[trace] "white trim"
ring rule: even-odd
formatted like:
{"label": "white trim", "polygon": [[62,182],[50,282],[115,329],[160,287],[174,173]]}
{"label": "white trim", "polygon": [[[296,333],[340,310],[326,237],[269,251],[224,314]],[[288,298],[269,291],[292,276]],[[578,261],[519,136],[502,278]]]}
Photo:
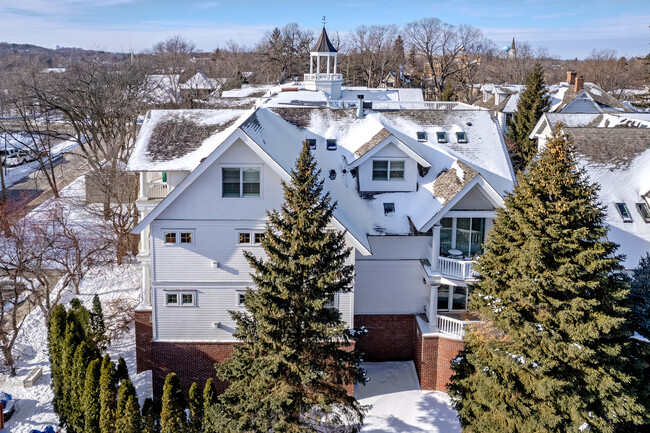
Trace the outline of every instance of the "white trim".
{"label": "white trim", "polygon": [[[220,163],[218,165],[219,169],[218,176],[221,194],[219,198],[228,200],[235,199],[263,199],[264,197],[263,179],[264,175],[264,164],[242,164]],[[224,196],[223,185],[223,168],[239,169],[240,178],[239,183],[240,190],[239,191],[240,195],[237,197],[228,197]],[[259,172],[259,195],[255,196],[244,196],[243,185],[244,187],[243,172],[246,169],[257,169]]]}
{"label": "white trim", "polygon": [[[196,241],[195,229],[173,228],[161,228],[163,243],[164,246],[172,246],[191,245],[195,245]],[[191,233],[191,242],[181,242],[181,235],[184,233]],[[166,235],[169,233],[175,233],[175,242],[166,242]]]}
{"label": "white trim", "polygon": [[[182,308],[197,307],[197,290],[177,289],[163,289],[164,299],[166,307],[177,307]],[[171,295],[177,295],[177,303],[169,303],[167,297]],[[192,296],[192,303],[184,303],[182,297],[186,295]]]}

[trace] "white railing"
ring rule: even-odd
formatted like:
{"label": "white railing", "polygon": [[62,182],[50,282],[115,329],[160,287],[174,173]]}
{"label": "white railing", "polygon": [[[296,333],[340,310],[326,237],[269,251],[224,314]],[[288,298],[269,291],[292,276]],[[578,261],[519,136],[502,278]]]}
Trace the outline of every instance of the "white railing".
{"label": "white railing", "polygon": [[479,108],[466,104],[458,102],[428,101],[405,102],[403,101],[373,101],[373,109],[378,110],[440,110],[444,111],[461,110],[479,110]]}
{"label": "white railing", "polygon": [[437,328],[439,332],[457,336],[463,338],[464,338],[465,334],[465,327],[473,323],[477,323],[477,321],[465,321],[441,315],[436,315],[436,322]]}
{"label": "white railing", "polygon": [[147,198],[154,199],[163,198],[167,196],[168,192],[168,184],[160,182],[162,183],[152,183],[148,184],[147,191]]}
{"label": "white railing", "polygon": [[342,81],[342,74],[333,74],[321,73],[317,73],[315,74],[304,74],[304,80],[307,81],[314,81],[318,80],[323,81]]}
{"label": "white railing", "polygon": [[439,268],[441,274],[456,278],[465,279],[474,278],[475,276],[473,269],[473,260],[464,260],[448,258],[444,257],[439,257]]}

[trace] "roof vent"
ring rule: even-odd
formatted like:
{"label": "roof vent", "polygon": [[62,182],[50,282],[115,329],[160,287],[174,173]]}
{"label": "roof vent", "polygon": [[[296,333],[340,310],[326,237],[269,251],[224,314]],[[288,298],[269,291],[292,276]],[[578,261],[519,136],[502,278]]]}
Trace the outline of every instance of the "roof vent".
{"label": "roof vent", "polygon": [[364,112],[363,105],[364,95],[360,94],[357,96],[358,101],[356,114],[357,118],[363,118],[364,116]]}
{"label": "roof vent", "polygon": [[329,173],[329,177],[331,180],[335,180],[337,175],[335,170],[333,168]]}
{"label": "roof vent", "polygon": [[466,122],[466,126],[472,126],[472,122],[468,122],[470,121]]}

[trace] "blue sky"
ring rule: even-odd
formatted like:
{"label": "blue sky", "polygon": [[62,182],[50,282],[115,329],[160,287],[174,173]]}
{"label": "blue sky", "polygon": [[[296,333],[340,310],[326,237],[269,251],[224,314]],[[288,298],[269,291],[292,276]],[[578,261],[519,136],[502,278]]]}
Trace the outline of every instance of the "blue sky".
{"label": "blue sky", "polygon": [[267,30],[292,22],[317,30],[321,25],[321,16],[326,15],[328,31],[344,34],[363,24],[395,24],[399,26],[422,17],[433,16],[451,24],[470,24],[480,28],[499,46],[509,44],[513,36],[519,41],[527,41],[536,46],[546,46],[551,53],[566,58],[584,58],[595,48],[610,48],[625,56],[644,55],[650,51],[650,6],[648,0],[591,1],[581,0],[507,0],[369,1],[365,0],[293,1],[274,2],[270,1],[172,0],[29,0],[0,0],[0,41],[30,43],[50,47],[58,45],[121,51],[140,51],[171,35],[180,34],[195,42],[200,50],[212,50],[232,38],[242,44],[251,45],[257,42]]}

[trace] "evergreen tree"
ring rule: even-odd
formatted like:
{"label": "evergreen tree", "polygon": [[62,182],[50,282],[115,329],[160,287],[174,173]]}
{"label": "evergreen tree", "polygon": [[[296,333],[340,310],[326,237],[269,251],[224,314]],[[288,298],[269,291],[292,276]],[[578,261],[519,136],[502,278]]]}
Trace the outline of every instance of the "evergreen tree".
{"label": "evergreen tree", "polygon": [[117,385],[116,370],[114,364],[110,359],[109,355],[105,355],[102,362],[100,380],[100,418],[99,425],[101,433],[114,433],[115,427],[115,418],[117,391]]}
{"label": "evergreen tree", "polygon": [[61,367],[60,394],[60,399],[57,404],[57,414],[61,423],[71,430],[75,428],[70,423],[70,418],[75,409],[74,405],[75,401],[74,397],[75,389],[73,381],[71,379],[73,375],[75,351],[77,347],[83,340],[83,331],[80,326],[75,315],[68,311]]}
{"label": "evergreen tree", "polygon": [[195,381],[189,389],[188,398],[189,419],[188,422],[188,432],[193,433],[199,433],[203,431],[202,423],[203,419],[203,397]]}
{"label": "evergreen tree", "polygon": [[143,433],[160,433],[160,413],[156,410],[156,406],[151,398],[146,398],[144,402],[142,407],[142,411],[141,424]]}
{"label": "evergreen tree", "polygon": [[140,420],[141,422],[139,405],[138,403],[136,391],[131,381],[128,376],[121,381],[118,394],[115,428],[116,433],[138,433],[141,429]]}
{"label": "evergreen tree", "polygon": [[70,384],[69,403],[69,410],[70,408],[68,427],[68,432],[83,432],[85,427],[84,393],[87,370],[89,363],[93,358],[93,354],[84,340],[76,347],[71,374],[68,378]]}
{"label": "evergreen tree", "polygon": [[85,424],[84,429],[84,433],[100,433],[99,425],[100,417],[100,385],[101,363],[99,359],[94,359],[89,363],[86,374],[84,389],[84,418]]}
{"label": "evergreen tree", "polygon": [[559,126],[541,156],[531,163],[527,172],[519,175],[514,192],[506,197],[504,208],[500,208],[475,268],[481,276],[472,291],[470,307],[482,317],[482,324],[473,328],[466,334],[467,346],[460,360],[452,365],[455,371],[450,390],[463,427],[468,431],[487,433],[588,431],[595,432],[610,432],[625,421],[640,425],[647,415],[639,403],[631,371],[633,342],[626,320],[627,283],[621,272],[620,258],[614,254],[618,246],[606,240],[605,215],[597,200],[598,187],[588,182],[575,167],[570,138],[563,134]]}
{"label": "evergreen tree", "polygon": [[550,103],[544,83],[543,70],[539,62],[538,62],[527,76],[525,88],[521,95],[517,105],[517,110],[514,114],[510,125],[508,137],[516,144],[519,153],[512,159],[521,158],[526,165],[533,159],[537,152],[537,142],[528,138],[533,131],[533,129],[543,113],[548,110]]}
{"label": "evergreen tree", "polygon": [[120,356],[118,360],[118,362],[116,374],[116,378],[119,384],[122,380],[130,378],[129,377],[128,368],[124,359]]}
{"label": "evergreen tree", "polygon": [[93,339],[100,351],[105,351],[107,346],[109,343],[106,336],[106,332],[103,312],[101,302],[98,295],[95,293],[92,303],[92,310],[90,313],[90,332]]}
{"label": "evergreen tree", "polygon": [[638,266],[634,271],[630,287],[630,317],[633,329],[635,331],[650,341],[650,253],[646,253],[646,256],[641,258]]}
{"label": "evergreen tree", "polygon": [[61,414],[61,403],[63,401],[63,393],[62,389],[64,377],[62,365],[67,313],[65,309],[62,305],[56,305],[50,313],[47,324],[48,326],[48,350],[51,369],[51,385],[54,394],[53,401],[53,406],[55,413]]}
{"label": "evergreen tree", "polygon": [[175,373],[169,373],[166,378],[163,389],[162,403],[162,407],[160,415],[161,433],[174,433],[183,432],[186,427],[185,400],[180,387],[179,379]]}
{"label": "evergreen tree", "polygon": [[212,417],[208,416],[210,412],[212,407],[217,403],[217,395],[216,390],[213,379],[211,377],[206,380],[203,392],[202,401],[203,399],[203,426],[205,433],[218,433],[216,426],[214,422],[212,422]]}
{"label": "evergreen tree", "polygon": [[217,366],[217,375],[231,385],[220,397],[218,408],[209,412],[219,431],[313,431],[313,422],[307,417],[319,412],[327,414],[331,424],[361,425],[364,410],[353,397],[348,395],[344,385],[365,381],[362,369],[358,368],[358,356],[350,347],[351,336],[337,308],[327,308],[336,294],[350,292],[354,267],[344,264],[351,251],[346,247],[343,233],[327,229],[334,209],[329,193],[323,194],[323,184],[308,145],[304,143],[289,185],[283,182],[284,200],[281,210],[268,212],[269,221],[261,245],[268,256],[268,260],[258,259],[249,252],[243,253],[254,271],[253,280],[258,290],[246,292],[244,301],[247,311],[230,313],[237,324],[236,337],[244,343],[236,346],[232,357]]}
{"label": "evergreen tree", "polygon": [[451,102],[459,100],[458,99],[458,98],[455,91],[454,90],[451,86],[451,85],[447,84],[444,88],[441,97],[441,101]]}

